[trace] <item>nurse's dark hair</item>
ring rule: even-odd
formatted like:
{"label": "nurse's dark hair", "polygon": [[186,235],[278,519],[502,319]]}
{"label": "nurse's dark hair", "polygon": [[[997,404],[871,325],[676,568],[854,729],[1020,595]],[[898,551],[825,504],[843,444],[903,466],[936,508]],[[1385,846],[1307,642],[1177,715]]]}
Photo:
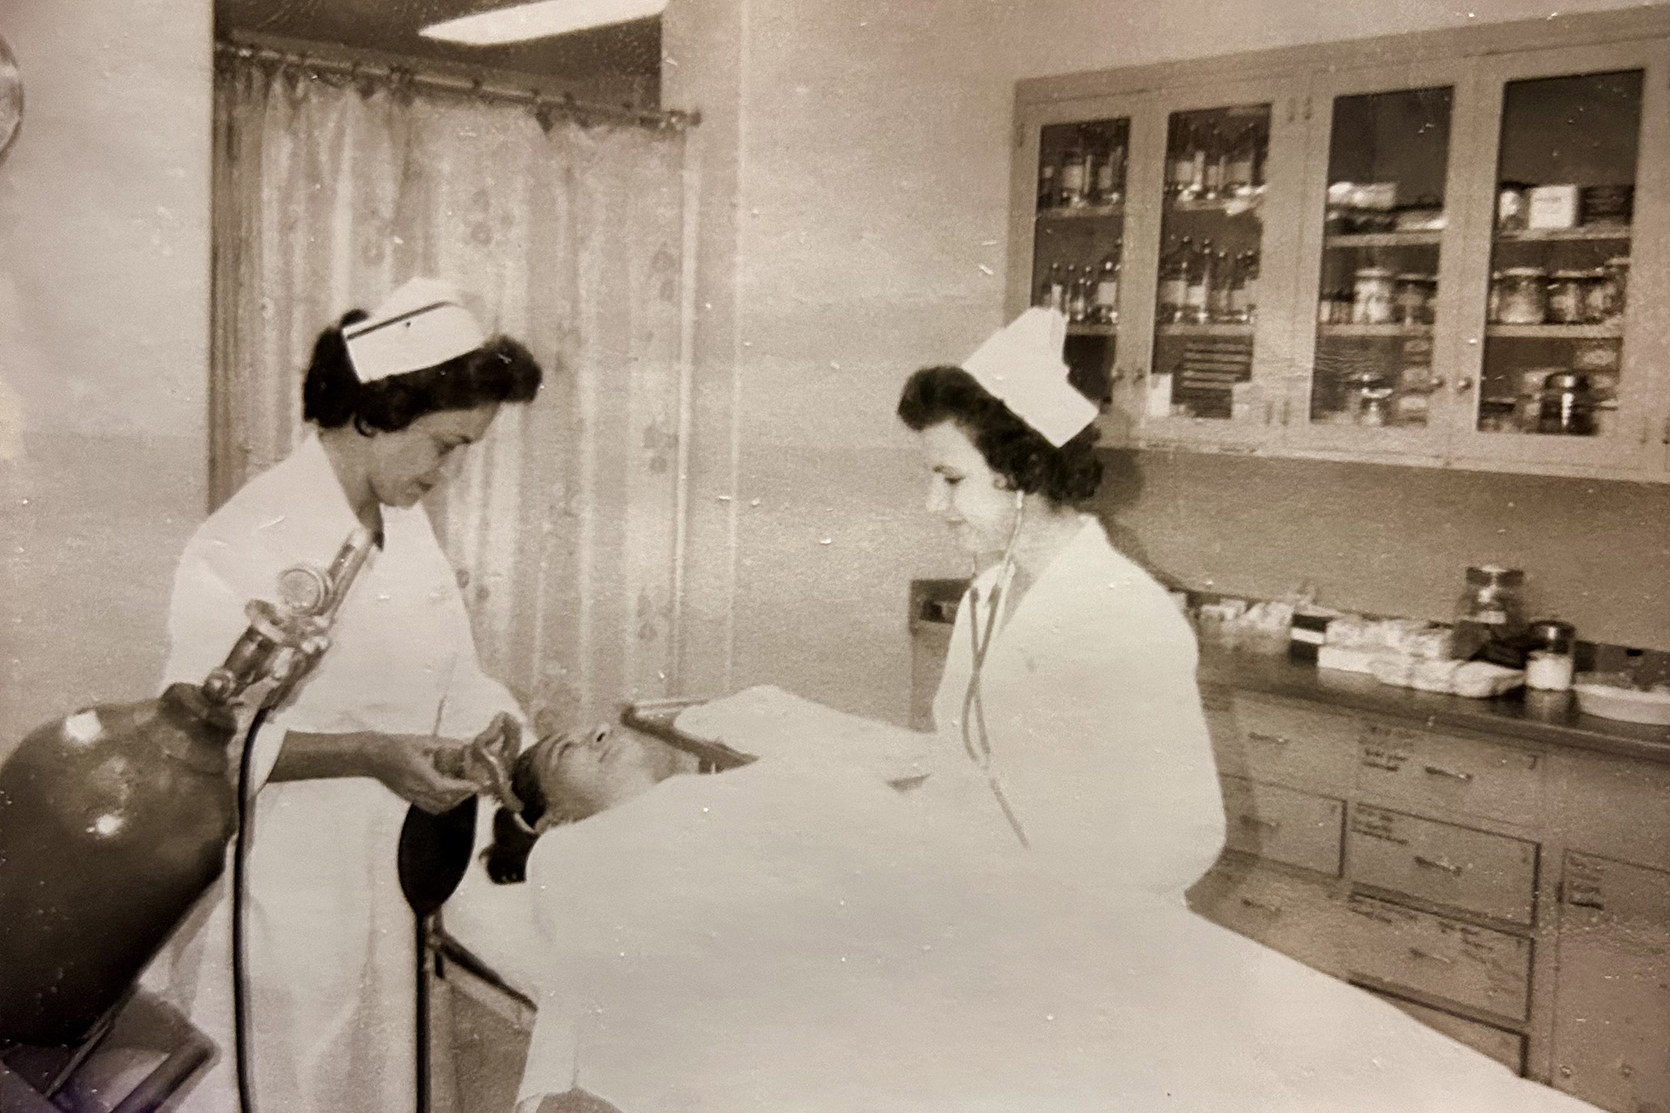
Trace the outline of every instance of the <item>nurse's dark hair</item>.
{"label": "nurse's dark hair", "polygon": [[302,388],[304,419],[328,430],[352,423],[362,434],[399,431],[427,414],[448,410],[468,410],[484,404],[530,401],[538,394],[544,371],[527,348],[511,338],[496,335],[478,349],[430,367],[362,384],[352,365],[342,329],[369,317],[363,310],[353,310],[317,337]]}
{"label": "nurse's dark hair", "polygon": [[1045,497],[1055,504],[1068,504],[1093,497],[1102,479],[1102,463],[1093,449],[1100,433],[1094,423],[1058,448],[1024,422],[961,367],[941,365],[916,371],[905,384],[897,409],[898,416],[911,429],[918,432],[949,421],[967,435],[989,467],[1015,489]]}

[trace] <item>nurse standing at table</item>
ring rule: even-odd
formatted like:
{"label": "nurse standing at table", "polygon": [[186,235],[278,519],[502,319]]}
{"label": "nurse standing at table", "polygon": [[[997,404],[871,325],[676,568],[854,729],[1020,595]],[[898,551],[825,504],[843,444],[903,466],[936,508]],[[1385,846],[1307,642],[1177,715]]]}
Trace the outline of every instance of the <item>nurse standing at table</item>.
{"label": "nurse standing at table", "polygon": [[[450,285],[421,277],[402,286],[373,313],[352,312],[319,336],[303,386],[304,418],[316,427],[286,460],[252,480],[198,529],[178,565],[170,615],[171,650],[163,683],[201,680],[243,631],[246,600],[272,597],[280,572],[301,563],[324,567],[356,526],[371,530],[377,542],[340,609],[331,647],[291,700],[268,716],[251,750],[254,823],[248,859],[247,931],[254,1108],[263,1113],[410,1110],[415,1089],[414,937],[395,869],[398,835],[409,804],[437,813],[462,802],[478,786],[440,774],[435,754],[482,731],[498,713],[522,714],[507,690],[482,672],[458,583],[419,500],[447,477],[446,466],[485,434],[503,404],[529,402],[540,388],[542,370],[522,344],[486,334]],[[154,965],[147,978],[221,1045],[221,1058],[188,1097],[185,1108],[223,1113],[236,1108],[228,871]]]}

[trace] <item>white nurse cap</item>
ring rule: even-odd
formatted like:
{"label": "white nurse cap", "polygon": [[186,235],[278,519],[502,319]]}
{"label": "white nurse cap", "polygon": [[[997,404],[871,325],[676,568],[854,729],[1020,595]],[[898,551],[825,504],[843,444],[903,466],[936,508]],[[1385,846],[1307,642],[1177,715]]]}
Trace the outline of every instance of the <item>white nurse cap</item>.
{"label": "white nurse cap", "polygon": [[487,339],[475,317],[464,307],[457,287],[437,279],[418,277],[408,281],[385,300],[369,318],[342,329],[352,367],[362,384],[431,367],[479,348]]}
{"label": "white nurse cap", "polygon": [[1028,309],[1004,328],[991,335],[961,366],[987,391],[1002,401],[1013,413],[1058,449],[1094,421],[1099,408],[1068,382],[1068,368],[1062,355],[1068,321],[1058,310],[1036,307]]}

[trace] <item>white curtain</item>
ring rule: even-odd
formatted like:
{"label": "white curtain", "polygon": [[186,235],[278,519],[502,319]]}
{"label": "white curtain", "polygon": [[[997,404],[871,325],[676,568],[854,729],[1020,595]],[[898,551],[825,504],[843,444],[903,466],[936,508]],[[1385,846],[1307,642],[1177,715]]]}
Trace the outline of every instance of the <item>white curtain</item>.
{"label": "white curtain", "polygon": [[427,273],[456,281],[491,326],[528,344],[547,371],[546,386],[532,406],[509,406],[430,510],[472,606],[483,662],[529,706],[587,723],[626,702],[671,691],[679,508],[678,446],[688,220],[694,203],[682,132],[631,126],[585,127],[500,100],[422,91],[409,82],[341,79],[259,59],[227,57],[218,75],[211,485],[217,502],[289,452],[305,431],[300,418],[300,381],[317,333],[351,307],[369,308],[408,276]]}

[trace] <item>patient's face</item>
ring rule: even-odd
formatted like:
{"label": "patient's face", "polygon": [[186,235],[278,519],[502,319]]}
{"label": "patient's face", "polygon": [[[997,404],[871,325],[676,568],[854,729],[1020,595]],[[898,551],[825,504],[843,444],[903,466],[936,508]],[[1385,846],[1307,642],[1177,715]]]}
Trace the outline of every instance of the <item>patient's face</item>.
{"label": "patient's face", "polygon": [[552,817],[575,821],[626,801],[676,773],[696,771],[696,759],[656,738],[617,724],[540,743],[548,747],[540,762],[540,782]]}

